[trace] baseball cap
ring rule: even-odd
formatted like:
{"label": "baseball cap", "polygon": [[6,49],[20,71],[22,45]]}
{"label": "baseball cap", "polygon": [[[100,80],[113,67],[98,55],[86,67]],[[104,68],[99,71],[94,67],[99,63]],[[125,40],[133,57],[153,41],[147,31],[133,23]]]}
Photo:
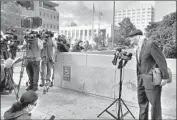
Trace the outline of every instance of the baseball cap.
{"label": "baseball cap", "polygon": [[38,98],[38,96],[36,92],[31,90],[28,91],[22,94],[21,99],[20,97],[20,102],[23,103],[34,103]]}

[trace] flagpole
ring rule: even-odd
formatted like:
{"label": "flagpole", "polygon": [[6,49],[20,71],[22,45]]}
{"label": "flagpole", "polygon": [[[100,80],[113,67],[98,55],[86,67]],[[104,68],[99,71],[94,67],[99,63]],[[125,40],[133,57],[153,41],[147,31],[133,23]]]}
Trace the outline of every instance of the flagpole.
{"label": "flagpole", "polygon": [[114,31],[115,23],[115,0],[114,0],[113,5],[113,20],[112,33],[112,49],[114,46],[114,39],[115,35],[114,37],[115,29]]}
{"label": "flagpole", "polygon": [[92,39],[94,39],[94,2],[93,4],[93,10],[92,23]]}
{"label": "flagpole", "polygon": [[99,8],[99,17],[98,30],[98,34],[100,37],[100,6]]}

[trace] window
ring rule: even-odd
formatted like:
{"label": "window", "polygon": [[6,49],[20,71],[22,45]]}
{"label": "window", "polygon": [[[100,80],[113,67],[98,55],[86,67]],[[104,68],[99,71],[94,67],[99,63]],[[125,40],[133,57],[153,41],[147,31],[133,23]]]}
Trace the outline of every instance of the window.
{"label": "window", "polygon": [[49,14],[47,14],[47,17],[49,17]]}
{"label": "window", "polygon": [[68,33],[68,37],[71,37],[71,31],[69,29]]}
{"label": "window", "polygon": [[87,36],[87,30],[85,30],[85,36]]}
{"label": "window", "polygon": [[52,24],[50,26],[52,29]]}
{"label": "window", "polygon": [[59,20],[59,16],[57,16],[57,20]]}
{"label": "window", "polygon": [[52,18],[52,13],[51,15],[51,20]]}
{"label": "window", "polygon": [[39,1],[39,6],[42,7],[42,1]]}
{"label": "window", "polygon": [[61,30],[61,33],[63,33],[63,30]]}
{"label": "window", "polygon": [[91,30],[89,30],[89,36],[92,36]]}
{"label": "window", "polygon": [[41,13],[40,11],[40,15],[41,17]]}
{"label": "window", "polygon": [[81,38],[83,34],[83,30],[80,30],[80,36]]}
{"label": "window", "polygon": [[54,18],[55,20],[55,15]]}
{"label": "window", "polygon": [[77,30],[76,33],[76,38],[80,37],[79,36],[79,30]]}
{"label": "window", "polygon": [[67,30],[65,30],[65,35],[67,35]]}
{"label": "window", "polygon": [[47,27],[48,29],[48,25],[47,23]]}
{"label": "window", "polygon": [[59,26],[57,26],[57,29],[59,29]]}
{"label": "window", "polygon": [[43,15],[45,18],[45,13]]}
{"label": "window", "polygon": [[75,36],[75,31],[73,29],[72,34],[73,39]]}
{"label": "window", "polygon": [[43,24],[44,29],[45,28],[45,24]]}
{"label": "window", "polygon": [[55,26],[54,24],[54,28],[55,30]]}

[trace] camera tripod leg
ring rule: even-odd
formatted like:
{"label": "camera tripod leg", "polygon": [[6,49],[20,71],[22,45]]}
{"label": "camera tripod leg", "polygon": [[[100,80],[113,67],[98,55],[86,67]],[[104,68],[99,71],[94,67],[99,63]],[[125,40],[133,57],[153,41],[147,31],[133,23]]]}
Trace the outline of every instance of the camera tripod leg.
{"label": "camera tripod leg", "polygon": [[129,113],[130,113],[132,117],[136,120],[136,119],[132,113],[127,106],[123,100],[121,99],[122,102],[128,111],[124,114],[124,116]]}
{"label": "camera tripod leg", "polygon": [[[119,98],[118,98],[110,104],[107,108],[100,113],[97,117],[100,117],[105,111],[108,112],[107,109],[109,109],[113,104],[119,100]],[[117,119],[117,118],[116,117],[116,119]]]}
{"label": "camera tripod leg", "polygon": [[9,79],[11,80],[11,84],[13,84],[14,94],[15,92],[16,99],[18,102],[19,97],[17,92],[16,89],[17,88],[14,83],[13,80],[12,74],[11,73],[9,68],[8,70],[9,76],[10,78]]}

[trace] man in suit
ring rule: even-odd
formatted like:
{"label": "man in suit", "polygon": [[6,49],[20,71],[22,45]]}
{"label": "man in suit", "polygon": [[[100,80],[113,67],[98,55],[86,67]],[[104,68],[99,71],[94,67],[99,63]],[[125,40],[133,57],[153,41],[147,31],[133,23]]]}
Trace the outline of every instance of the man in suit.
{"label": "man in suit", "polygon": [[[138,85],[138,103],[140,108],[139,117],[140,120],[148,120],[148,115],[149,101],[152,107],[151,110],[151,119],[155,120],[158,119],[158,120],[162,119],[161,104],[161,94],[162,86],[164,86],[169,78],[169,76],[167,68],[167,64],[164,56],[160,49],[155,43],[155,42],[151,40],[147,40],[147,38],[143,36],[143,34],[141,30],[136,30],[132,32],[131,32],[129,36],[133,41],[137,41],[138,46],[137,49],[136,53],[137,65],[137,75],[138,81],[137,79]],[[152,69],[154,66],[159,68],[162,74],[162,80],[160,85],[154,85],[153,82]]]}

